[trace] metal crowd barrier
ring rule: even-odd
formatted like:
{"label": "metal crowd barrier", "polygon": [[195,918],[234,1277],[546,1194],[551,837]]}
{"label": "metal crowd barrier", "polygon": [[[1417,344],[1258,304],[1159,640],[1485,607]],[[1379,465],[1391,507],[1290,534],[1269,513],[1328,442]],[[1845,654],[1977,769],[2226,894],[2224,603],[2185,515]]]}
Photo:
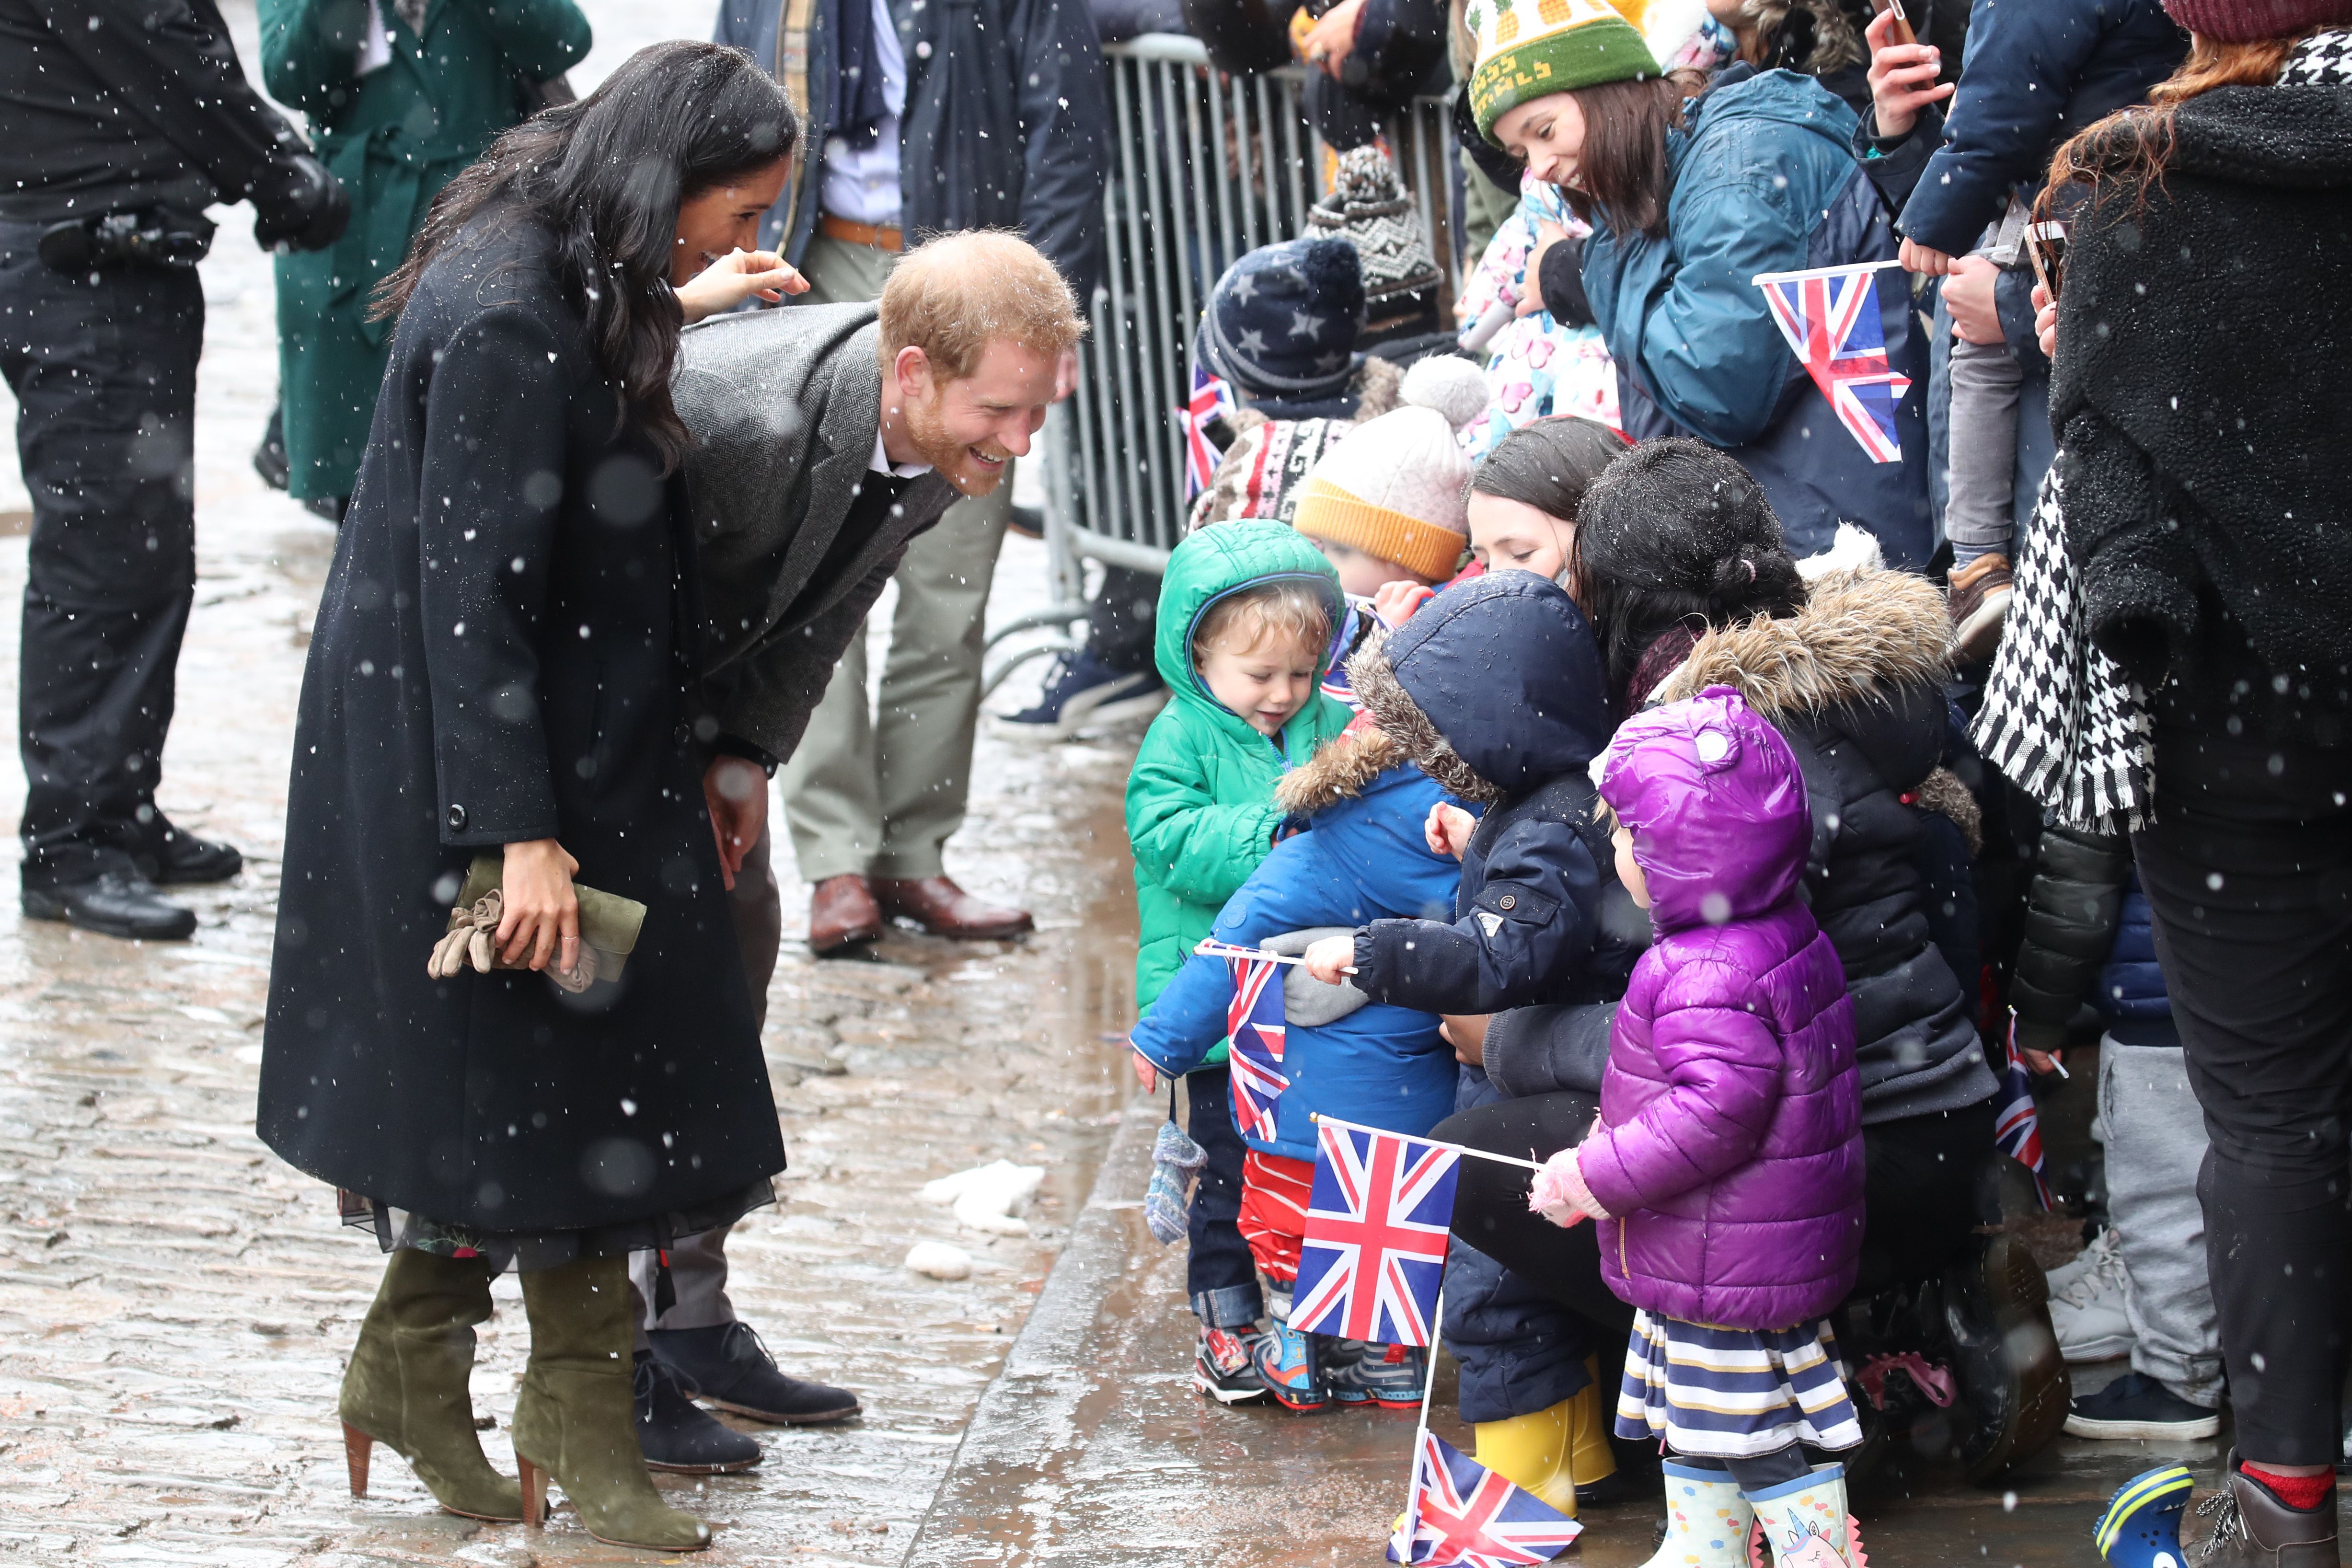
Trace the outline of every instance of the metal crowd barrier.
{"label": "metal crowd barrier", "polygon": [[[1230,262],[1257,246],[1301,236],[1318,189],[1327,151],[1303,110],[1304,72],[1296,68],[1242,77],[1215,70],[1197,39],[1156,34],[1105,48],[1115,140],[1104,199],[1106,272],[1095,293],[1076,394],[1051,411],[1042,441],[1047,494],[1046,541],[1055,603],[995,629],[990,646],[1021,633],[1070,626],[1083,618],[1085,562],[1158,574],[1185,530],[1184,436],[1192,337],[1209,289]],[[1389,128],[1386,138],[1442,266],[1453,272],[1459,217],[1451,122],[1443,99],[1423,99]],[[1071,647],[1063,637],[1023,648],[989,673],[991,691],[1020,663]]]}

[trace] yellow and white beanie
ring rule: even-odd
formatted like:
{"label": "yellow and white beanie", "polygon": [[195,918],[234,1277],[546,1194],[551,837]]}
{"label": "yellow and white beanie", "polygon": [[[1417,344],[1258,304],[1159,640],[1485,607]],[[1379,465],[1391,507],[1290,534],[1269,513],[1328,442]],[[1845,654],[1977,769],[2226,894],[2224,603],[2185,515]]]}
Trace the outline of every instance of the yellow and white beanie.
{"label": "yellow and white beanie", "polygon": [[1404,405],[1360,425],[1324,454],[1306,480],[1296,501],[1292,526],[1302,535],[1354,548],[1426,579],[1439,582],[1453,575],[1467,543],[1466,489],[1473,465],[1459,443],[1458,428],[1486,415],[1490,394],[1482,373],[1466,359],[1438,355],[1414,364],[1400,391]]}
{"label": "yellow and white beanie", "polygon": [[1492,142],[1495,120],[1519,103],[1548,95],[1611,82],[1663,74],[1641,26],[1629,12],[1677,8],[1660,0],[1627,0],[1623,7],[1602,0],[1468,0],[1464,16],[1476,41],[1476,58],[1470,80],[1470,101],[1480,133]]}

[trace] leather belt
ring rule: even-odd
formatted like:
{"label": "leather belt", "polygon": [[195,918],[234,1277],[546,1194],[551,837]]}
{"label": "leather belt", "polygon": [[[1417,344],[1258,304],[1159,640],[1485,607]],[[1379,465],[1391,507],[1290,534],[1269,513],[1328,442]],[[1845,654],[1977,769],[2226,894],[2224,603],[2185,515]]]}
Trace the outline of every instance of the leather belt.
{"label": "leather belt", "polygon": [[817,227],[820,234],[836,241],[896,253],[903,249],[903,231],[897,226],[876,226],[858,223],[827,215],[820,215]]}

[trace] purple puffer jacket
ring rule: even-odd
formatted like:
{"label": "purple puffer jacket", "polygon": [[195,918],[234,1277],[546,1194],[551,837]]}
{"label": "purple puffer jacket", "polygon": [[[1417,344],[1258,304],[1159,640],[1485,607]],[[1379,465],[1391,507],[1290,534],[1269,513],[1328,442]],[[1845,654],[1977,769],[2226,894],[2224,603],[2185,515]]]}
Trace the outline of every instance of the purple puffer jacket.
{"label": "purple puffer jacket", "polygon": [[1789,744],[1729,687],[1711,687],[1698,697],[1637,715],[1620,728],[1607,752],[1600,792],[1633,834],[1633,853],[1648,881],[1657,941],[1636,966],[1616,1022],[1601,1097],[1601,1128],[1579,1148],[1578,1169],[1594,1199],[1615,1218],[1600,1225],[1602,1275],[1614,1293],[1637,1307],[1685,1321],[1753,1330],[1795,1326],[1832,1310],[1854,1283],[1863,1216],[1864,1159],[1853,1016],[1837,952],[1797,896],[1811,832],[1804,783]]}

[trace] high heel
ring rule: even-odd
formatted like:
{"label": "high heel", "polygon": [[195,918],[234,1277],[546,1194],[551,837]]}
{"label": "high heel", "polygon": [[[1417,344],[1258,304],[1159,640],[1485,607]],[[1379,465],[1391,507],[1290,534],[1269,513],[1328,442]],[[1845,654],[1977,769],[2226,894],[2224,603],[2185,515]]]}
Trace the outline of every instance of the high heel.
{"label": "high heel", "polygon": [[546,1482],[558,1482],[587,1532],[605,1543],[673,1552],[699,1551],[711,1543],[707,1523],[667,1504],[651,1479],[636,1436],[625,1260],[615,1258],[585,1258],[562,1267],[529,1272],[520,1277],[531,1335],[530,1353],[511,1429],[523,1479],[522,1505],[527,1521],[544,1523]]}
{"label": "high heel", "polygon": [[367,1493],[373,1438],[345,1420],[342,1426],[350,1492],[354,1499],[365,1500]]}
{"label": "high heel", "polygon": [[401,1455],[442,1507],[454,1513],[496,1522],[516,1522],[523,1517],[518,1488],[491,1467],[480,1447],[467,1387],[474,1357],[474,1326],[490,1317],[489,1265],[480,1258],[455,1258],[402,1247],[393,1252],[346,1368],[339,1403],[352,1496],[365,1497],[373,1443],[381,1443]]}

